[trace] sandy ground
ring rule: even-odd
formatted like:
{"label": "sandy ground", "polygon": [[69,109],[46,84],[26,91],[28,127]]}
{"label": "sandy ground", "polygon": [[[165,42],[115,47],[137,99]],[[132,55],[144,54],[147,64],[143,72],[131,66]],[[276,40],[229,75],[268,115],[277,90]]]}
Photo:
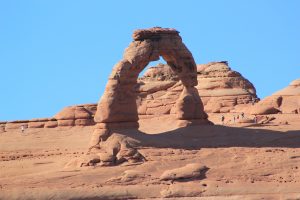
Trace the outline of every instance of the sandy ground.
{"label": "sandy ground", "polygon": [[[44,129],[27,129],[23,135],[17,130],[0,134],[0,199],[125,199],[135,198],[140,199],[168,198],[173,199],[221,199],[300,199],[300,115],[276,115],[276,121],[265,125],[241,124],[235,124],[227,120],[225,125],[205,126],[194,126],[183,128],[176,128],[173,122],[164,117],[140,120],[140,131],[134,130],[124,131],[125,134],[141,143],[139,150],[146,158],[147,162],[140,164],[124,164],[120,166],[104,167],[65,168],[66,163],[75,158],[83,156],[87,149],[93,127],[83,127]],[[172,181],[161,181],[159,178],[164,171],[180,167],[192,163],[201,163],[209,168],[202,177],[195,179]],[[220,115],[214,115],[209,118],[216,123],[219,123]],[[129,172],[134,172],[132,178],[125,175]],[[289,121],[289,125],[281,125],[285,121]],[[225,119],[230,119],[230,114]]]}

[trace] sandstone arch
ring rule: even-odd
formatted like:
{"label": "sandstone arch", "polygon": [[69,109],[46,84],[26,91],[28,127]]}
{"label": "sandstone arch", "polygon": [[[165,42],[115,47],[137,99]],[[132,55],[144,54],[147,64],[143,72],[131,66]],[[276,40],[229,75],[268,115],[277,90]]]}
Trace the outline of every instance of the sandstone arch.
{"label": "sandstone arch", "polygon": [[137,122],[138,120],[136,101],[137,94],[136,89],[137,80],[140,73],[148,64],[149,62],[158,60],[161,55],[170,67],[171,66],[172,70],[177,73],[184,86],[184,90],[181,95],[181,97],[176,104],[177,118],[182,120],[197,119],[206,119],[207,117],[203,110],[200,98],[195,88],[197,84],[197,68],[195,62],[191,53],[183,43],[178,31],[174,29],[156,28],[152,28],[150,29],[137,30],[133,34],[134,41],[130,43],[129,47],[125,51],[123,58],[120,62],[116,64],[110,76],[104,93],[98,105],[97,112],[95,116],[95,122],[102,123]]}
{"label": "sandstone arch", "polygon": [[175,105],[176,117],[178,120],[189,121],[196,121],[202,123],[209,123],[200,98],[198,92],[195,87],[198,84],[197,79],[197,68],[195,62],[191,53],[183,43],[178,31],[174,29],[155,27],[156,28],[137,30],[133,33],[133,40],[125,51],[122,60],[115,65],[107,83],[105,91],[98,104],[97,111],[94,118],[97,123],[90,144],[89,152],[99,156],[94,157],[90,157],[83,163],[86,165],[94,165],[95,162],[104,165],[118,164],[127,161],[141,161],[145,159],[128,141],[123,133],[125,129],[138,128],[138,114],[136,101],[137,97],[137,80],[140,72],[147,66],[149,62],[159,60],[160,55],[178,76],[183,84],[184,88]]}

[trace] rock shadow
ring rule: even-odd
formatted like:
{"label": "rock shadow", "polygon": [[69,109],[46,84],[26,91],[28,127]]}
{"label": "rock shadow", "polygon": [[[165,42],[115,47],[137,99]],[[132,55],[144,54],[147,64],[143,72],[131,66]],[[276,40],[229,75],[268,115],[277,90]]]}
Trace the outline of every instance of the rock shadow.
{"label": "rock shadow", "polygon": [[177,148],[191,150],[196,150],[202,148],[213,148],[236,147],[245,147],[260,148],[264,147],[293,148],[300,148],[300,130],[293,130],[284,132],[271,130],[236,127],[230,127],[215,125],[203,125],[199,126],[191,126],[177,129],[157,134],[148,134],[141,131],[132,129],[123,130],[119,130],[116,132],[140,142],[138,146],[144,147],[165,148]]}

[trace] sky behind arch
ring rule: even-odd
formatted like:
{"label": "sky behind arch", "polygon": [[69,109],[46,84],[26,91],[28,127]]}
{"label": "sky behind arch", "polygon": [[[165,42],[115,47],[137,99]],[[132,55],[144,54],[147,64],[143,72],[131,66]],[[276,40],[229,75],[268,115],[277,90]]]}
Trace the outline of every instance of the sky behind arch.
{"label": "sky behind arch", "polygon": [[128,1],[114,0],[108,1],[50,0],[40,1],[24,0],[0,1],[0,67],[1,71],[0,88],[1,92],[0,107],[0,120],[6,120],[27,119],[52,116],[62,108],[69,105],[97,102],[104,91],[105,85],[112,68],[121,58],[124,50],[132,40],[131,35],[135,29],[157,26],[175,28],[179,30],[184,42],[192,53],[197,64],[213,61],[227,60],[231,68],[241,73],[255,85],[259,97],[263,98],[288,85],[291,81],[300,77],[300,11],[300,1],[294,0],[240,0],[190,0],[184,1],[166,0],[162,1],[156,0],[148,1],[134,0]]}

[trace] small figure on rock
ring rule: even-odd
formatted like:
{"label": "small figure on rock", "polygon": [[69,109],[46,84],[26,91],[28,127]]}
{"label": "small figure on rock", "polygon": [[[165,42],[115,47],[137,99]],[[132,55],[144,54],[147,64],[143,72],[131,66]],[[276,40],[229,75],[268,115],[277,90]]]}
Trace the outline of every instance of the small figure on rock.
{"label": "small figure on rock", "polygon": [[233,123],[235,123],[235,119],[236,119],[235,115],[233,115]]}
{"label": "small figure on rock", "polygon": [[23,134],[25,130],[25,126],[23,124],[21,127],[21,131]]}
{"label": "small figure on rock", "polygon": [[243,120],[244,117],[244,113],[242,111],[241,116]]}
{"label": "small figure on rock", "polygon": [[221,117],[222,126],[223,124],[224,126],[224,122],[225,118],[223,114]]}
{"label": "small figure on rock", "polygon": [[255,114],[253,121],[254,119],[254,123],[257,124],[257,116]]}

